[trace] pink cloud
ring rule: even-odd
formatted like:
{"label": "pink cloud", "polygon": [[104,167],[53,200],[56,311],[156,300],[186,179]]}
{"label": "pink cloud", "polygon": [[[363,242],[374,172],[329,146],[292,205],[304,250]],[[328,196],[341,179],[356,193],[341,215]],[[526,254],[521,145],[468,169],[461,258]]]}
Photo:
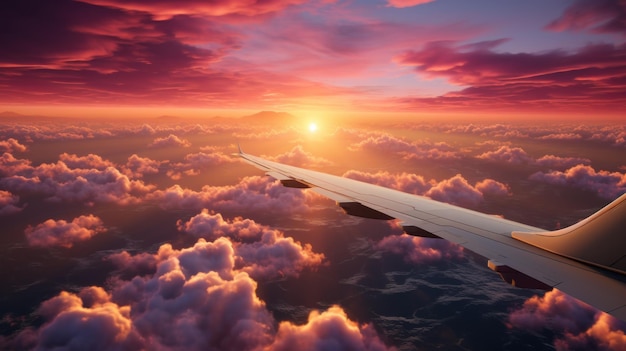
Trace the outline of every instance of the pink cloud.
{"label": "pink cloud", "polygon": [[456,159],[460,158],[459,152],[454,151],[451,146],[444,142],[432,143],[427,141],[411,142],[398,138],[386,133],[370,133],[364,135],[364,139],[351,145],[349,149],[353,151],[358,150],[363,150],[371,152],[388,153],[397,153],[404,156],[402,157],[408,160],[415,159],[419,160],[426,159],[433,159],[437,160],[446,159]]}
{"label": "pink cloud", "polygon": [[220,210],[233,209],[251,211],[275,211],[279,213],[292,213],[300,211],[305,212],[309,210],[305,203],[309,196],[306,192],[282,186],[279,181],[274,181],[268,177],[244,177],[237,185],[219,186],[205,186],[199,191],[188,189],[175,185],[164,190],[156,190],[146,196],[147,199],[157,201],[163,208],[193,208],[197,209],[208,208],[219,208]]}
{"label": "pink cloud", "polygon": [[117,264],[150,267],[151,272],[125,280],[115,277],[111,282],[111,291],[106,291],[99,287],[84,288],[76,294],[64,292],[44,302],[36,312],[43,317],[42,326],[25,330],[8,342],[9,346],[31,349],[43,348],[53,345],[58,348],[71,348],[74,344],[84,348],[106,347],[113,349],[178,349],[195,350],[218,349],[257,350],[283,350],[295,345],[304,350],[315,349],[321,344],[351,346],[356,350],[387,350],[371,325],[360,325],[352,321],[340,307],[334,307],[322,312],[313,312],[305,325],[294,325],[288,322],[277,323],[256,294],[257,282],[246,273],[236,268],[238,258],[232,242],[226,238],[218,238],[213,243],[201,239],[191,247],[176,250],[169,244],[162,245],[154,255],[144,253],[136,256],[116,254]]}
{"label": "pink cloud", "polygon": [[584,165],[578,165],[563,171],[552,171],[547,173],[539,172],[532,174],[529,179],[546,183],[566,186],[570,186],[594,192],[599,196],[611,200],[616,198],[626,191],[626,174],[618,172],[601,171],[596,171],[593,167]]}
{"label": "pink cloud", "polygon": [[287,152],[273,157],[267,157],[267,158],[277,162],[284,163],[300,167],[320,167],[327,166],[333,164],[329,160],[319,157],[317,157],[310,153],[305,151],[301,145],[297,145]]}
{"label": "pink cloud", "polygon": [[161,138],[157,138],[148,146],[153,147],[166,147],[170,146],[189,147],[191,146],[191,144],[188,140],[179,138],[179,137],[173,134],[171,134],[166,137]]}
{"label": "pink cloud", "polygon": [[[469,45],[456,45],[451,42],[432,42],[415,51],[407,51],[395,59],[399,64],[414,67],[416,72],[428,78],[445,78],[452,84],[463,86],[462,90],[448,93],[434,98],[402,98],[395,101],[416,108],[444,109],[449,108],[502,109],[554,110],[583,111],[622,109],[615,98],[621,95],[621,87],[612,83],[624,79],[624,67],[626,63],[624,53],[626,45],[590,44],[574,52],[557,51],[537,53],[515,53],[497,52],[492,49],[506,40],[495,40]],[[546,105],[546,96],[550,96],[550,105]]]}
{"label": "pink cloud", "polygon": [[507,185],[492,179],[486,179],[481,181],[476,184],[475,188],[479,191],[484,195],[506,196],[511,194],[510,189]]}
{"label": "pink cloud", "polygon": [[76,217],[70,222],[63,220],[56,220],[50,219],[34,227],[30,226],[25,230],[26,238],[30,246],[46,247],[55,246],[59,246],[67,248],[71,248],[77,242],[85,241],[98,234],[107,231],[100,218],[92,215]]}
{"label": "pink cloud", "polygon": [[534,331],[540,331],[546,327],[558,334],[554,342],[556,350],[589,349],[616,350],[626,347],[626,336],[623,331],[626,326],[623,322],[618,320],[603,312],[597,310],[555,289],[546,293],[543,297],[535,296],[527,300],[521,308],[513,312],[509,317],[509,323],[511,327]]}
{"label": "pink cloud", "polygon": [[325,349],[342,350],[365,350],[374,351],[395,350],[395,348],[389,348],[381,341],[372,325],[361,325],[350,320],[341,307],[333,306],[323,312],[314,311],[310,313],[307,323],[303,325],[297,325],[287,322],[281,322],[275,339],[269,349],[274,351],[305,350],[309,351]]}
{"label": "pink cloud", "polygon": [[56,163],[46,164],[46,163],[33,167],[29,160],[17,160],[12,155],[5,153],[0,161],[0,171],[9,176],[0,179],[0,183],[10,191],[16,193],[42,194],[52,201],[70,201],[91,204],[95,202],[113,202],[121,204],[136,203],[141,201],[142,197],[151,192],[155,187],[151,185],[147,185],[141,181],[131,179],[114,167],[112,163],[92,154],[82,157],[66,154],[60,156],[61,160]]}
{"label": "pink cloud", "polygon": [[14,195],[8,191],[0,190],[0,216],[5,215],[9,215],[14,214],[21,211],[25,207],[18,207],[17,205],[19,202],[19,196]]}
{"label": "pink cloud", "polygon": [[410,7],[428,3],[433,1],[435,0],[388,0],[388,6],[392,7],[401,8]]}
{"label": "pink cloud", "polygon": [[620,1],[602,0],[577,0],[567,8],[561,16],[546,26],[547,29],[557,31],[590,29],[594,32],[602,33],[615,32],[623,34],[626,30],[626,4]]}
{"label": "pink cloud", "polygon": [[376,173],[370,173],[353,170],[349,170],[342,176],[349,178],[365,182],[379,185],[415,194],[424,194],[431,186],[429,182],[425,180],[422,176],[410,173],[393,174],[386,171],[380,171]]}
{"label": "pink cloud", "polygon": [[517,165],[536,165],[548,168],[555,168],[557,169],[566,168],[581,164],[588,164],[592,161],[586,158],[572,157],[563,157],[552,155],[545,155],[537,159],[535,159],[529,155],[526,151],[518,147],[511,147],[506,145],[500,147],[494,151],[488,151],[476,156],[476,158],[486,160],[503,163],[507,163]]}
{"label": "pink cloud", "polygon": [[467,180],[459,174],[458,174],[453,177],[438,183],[431,187],[424,195],[436,200],[453,204],[464,206],[474,206],[483,201],[483,195],[481,191],[469,184]]}
{"label": "pink cloud", "polygon": [[17,140],[13,138],[9,138],[5,140],[0,140],[0,152],[4,153],[5,152],[13,153],[14,152],[24,152],[27,150],[26,146],[22,144]]}
{"label": "pink cloud", "polygon": [[28,170],[32,169],[31,165],[31,161],[26,159],[17,159],[10,153],[5,152],[0,159],[0,174],[4,176],[8,176],[15,175]]}
{"label": "pink cloud", "polygon": [[171,169],[167,171],[167,175],[171,178],[176,180],[181,178],[183,174],[186,175],[199,175],[201,170],[209,167],[226,163],[230,163],[238,161],[234,158],[226,155],[221,152],[210,152],[212,153],[198,152],[200,153],[187,154],[184,158],[184,162],[171,164]]}
{"label": "pink cloud", "polygon": [[545,155],[537,159],[536,159],[534,163],[541,166],[554,169],[563,169],[571,167],[578,165],[586,164],[590,164],[591,160],[586,158],[572,157],[562,157],[551,155]]}
{"label": "pink cloud", "polygon": [[238,217],[231,221],[224,220],[221,214],[213,214],[204,209],[201,213],[193,217],[187,222],[178,221],[178,229],[202,238],[212,239],[222,237],[228,237],[235,241],[234,246],[237,268],[248,273],[253,279],[273,278],[287,276],[297,276],[305,268],[314,269],[321,265],[324,258],[323,254],[313,253],[311,245],[298,242],[289,237],[285,237],[283,233],[258,224],[251,220]]}
{"label": "pink cloud", "polygon": [[178,15],[192,15],[217,16],[234,15],[255,16],[273,12],[280,11],[291,5],[299,4],[304,2],[304,0],[293,0],[281,1],[277,0],[259,1],[233,0],[222,0],[206,2],[191,0],[186,0],[175,3],[171,3],[167,1],[156,1],[136,0],[130,1],[108,0],[86,0],[84,1],[95,5],[115,7],[126,10],[148,12],[156,16],[159,20],[169,19]]}
{"label": "pink cloud", "polygon": [[436,200],[463,206],[474,206],[483,201],[483,195],[487,194],[500,196],[509,194],[508,186],[504,184],[491,179],[486,179],[473,186],[463,177],[459,174],[451,178],[438,182],[434,180],[426,181],[422,176],[406,173],[396,174],[392,174],[386,171],[374,173],[369,173],[351,170],[342,175],[345,177],[400,190],[406,192],[418,195],[424,195]]}
{"label": "pink cloud", "polygon": [[75,169],[91,169],[104,170],[109,167],[115,167],[115,164],[110,161],[103,159],[101,156],[93,154],[89,154],[86,156],[78,156],[75,154],[62,153],[59,157],[59,161],[63,162],[68,168]]}
{"label": "pink cloud", "polygon": [[159,167],[166,162],[153,160],[149,158],[141,157],[136,154],[134,154],[129,157],[127,162],[124,166],[124,173],[130,177],[137,178],[142,178],[146,174],[155,174],[159,172]]}
{"label": "pink cloud", "polygon": [[532,162],[532,158],[521,148],[517,147],[502,146],[494,151],[489,151],[475,157],[480,159],[489,160],[498,162],[502,162],[514,164],[527,164]]}
{"label": "pink cloud", "polygon": [[376,248],[384,252],[388,252],[402,256],[404,261],[408,263],[417,264],[429,263],[452,259],[459,259],[463,258],[463,248],[446,240],[438,239],[429,239],[402,234],[403,235],[394,235],[386,237],[376,244]]}

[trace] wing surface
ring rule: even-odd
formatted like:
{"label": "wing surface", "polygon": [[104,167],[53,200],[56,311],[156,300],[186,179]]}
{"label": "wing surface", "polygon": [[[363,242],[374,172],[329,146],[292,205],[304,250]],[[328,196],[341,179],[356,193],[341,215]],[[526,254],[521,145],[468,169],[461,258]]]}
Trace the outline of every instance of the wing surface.
{"label": "wing surface", "polygon": [[537,288],[547,290],[555,288],[626,321],[626,275],[563,256],[517,239],[512,234],[521,237],[526,233],[541,233],[545,230],[418,196],[350,179],[282,164],[244,153],[240,148],[238,155],[249,163],[262,170],[268,175],[279,180],[286,186],[310,189],[337,202],[349,214],[370,218],[399,220],[408,234],[429,237],[436,237],[451,241],[488,259],[488,267],[499,273],[504,280],[518,287]]}

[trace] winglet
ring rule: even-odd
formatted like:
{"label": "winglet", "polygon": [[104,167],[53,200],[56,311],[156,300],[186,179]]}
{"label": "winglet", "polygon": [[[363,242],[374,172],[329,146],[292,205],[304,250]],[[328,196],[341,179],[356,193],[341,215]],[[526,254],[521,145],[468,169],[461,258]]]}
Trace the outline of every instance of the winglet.
{"label": "winglet", "polygon": [[626,227],[626,193],[608,205],[589,217],[569,227],[550,232],[527,233],[523,232],[513,232],[511,237],[551,252],[570,258],[617,272],[626,275],[626,237],[623,232]]}

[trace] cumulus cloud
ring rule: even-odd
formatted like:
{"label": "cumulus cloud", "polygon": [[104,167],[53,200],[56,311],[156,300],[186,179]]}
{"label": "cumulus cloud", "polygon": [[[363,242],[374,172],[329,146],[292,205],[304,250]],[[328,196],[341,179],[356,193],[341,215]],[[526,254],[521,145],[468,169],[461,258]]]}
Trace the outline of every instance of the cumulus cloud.
{"label": "cumulus cloud", "polygon": [[75,243],[85,241],[98,234],[106,231],[101,219],[92,215],[76,217],[70,222],[63,220],[56,220],[50,219],[34,227],[28,226],[25,231],[25,235],[29,245],[33,246],[42,247],[59,246],[67,248],[71,248]]}
{"label": "cumulus cloud", "polygon": [[236,162],[235,159],[222,153],[217,151],[208,153],[203,152],[188,154],[184,157],[184,162],[171,164],[171,169],[167,171],[167,175],[171,178],[176,180],[181,178],[183,174],[186,175],[196,175],[200,174],[200,170],[213,166],[226,163]]}
{"label": "cumulus cloud", "polygon": [[65,164],[68,168],[73,169],[96,169],[102,171],[109,167],[115,167],[115,164],[112,162],[104,159],[100,156],[95,154],[89,154],[85,156],[78,156],[75,154],[64,153],[59,156],[59,160]]}
{"label": "cumulus cloud", "polygon": [[0,190],[0,215],[10,215],[19,212],[24,208],[16,205],[19,203],[19,196],[14,195],[8,191]]}
{"label": "cumulus cloud", "polygon": [[413,236],[403,234],[401,235],[393,235],[384,238],[374,246],[380,251],[387,252],[402,256],[403,260],[408,263],[417,264],[429,263],[452,259],[459,259],[463,258],[463,248],[446,240],[440,239],[432,239]]}
{"label": "cumulus cloud", "polygon": [[178,185],[172,186],[164,190],[156,190],[146,196],[146,199],[157,201],[160,206],[167,209],[178,208],[191,208],[195,209],[210,208],[225,210],[233,209],[251,211],[273,211],[281,213],[307,212],[308,208],[305,203],[310,195],[298,189],[291,189],[283,186],[277,181],[273,181],[270,177],[262,176],[255,176],[251,177],[244,177],[237,185],[217,186],[203,186],[200,191],[184,188]]}
{"label": "cumulus cloud", "polygon": [[314,311],[310,313],[307,323],[303,325],[297,325],[287,322],[281,322],[275,340],[269,349],[277,351],[298,350],[308,351],[323,350],[363,350],[376,351],[391,350],[395,348],[389,348],[381,341],[372,325],[360,325],[350,320],[344,311],[339,306],[333,306],[323,312]]}
{"label": "cumulus cloud", "polygon": [[24,152],[27,150],[26,146],[22,144],[17,140],[13,138],[9,138],[5,140],[0,140],[0,152],[4,153],[5,152],[13,153],[14,152]]}
{"label": "cumulus cloud", "polygon": [[301,145],[297,145],[287,152],[273,157],[263,156],[274,161],[288,164],[300,167],[320,167],[327,166],[333,163],[321,157],[317,157],[310,153],[304,150]]}
{"label": "cumulus cloud", "polygon": [[361,325],[349,319],[341,307],[331,307],[326,311],[312,313],[308,322],[303,325],[294,325],[289,322],[281,322],[278,326],[262,300],[256,295],[257,283],[248,273],[238,270],[236,250],[231,240],[221,237],[210,243],[201,238],[194,246],[177,250],[168,244],[162,245],[154,255],[116,255],[116,263],[137,265],[139,261],[146,261],[145,266],[151,266],[151,273],[134,276],[131,280],[112,279],[110,292],[98,287],[87,287],[76,293],[63,292],[44,302],[37,311],[44,319],[42,327],[27,329],[8,342],[9,346],[38,349],[82,347],[92,349],[176,349],[195,350],[218,349],[257,350],[285,350],[295,347],[304,350],[316,350],[322,345],[341,345],[356,350],[388,350],[371,325]]}
{"label": "cumulus cloud", "polygon": [[0,184],[13,193],[39,194],[52,201],[69,201],[90,204],[97,202],[112,202],[121,204],[136,203],[141,201],[142,197],[153,190],[154,186],[145,184],[141,181],[132,179],[118,170],[111,162],[103,159],[99,156],[91,154],[81,157],[64,153],[56,163],[44,163],[37,166],[31,166],[31,161],[16,159],[10,154],[5,153],[0,161],[0,172],[6,176],[0,180]]}
{"label": "cumulus cloud", "polygon": [[343,174],[343,177],[349,178],[386,187],[395,189],[414,194],[424,194],[431,186],[430,182],[426,181],[423,176],[405,172],[398,174],[393,174],[386,171],[380,171],[376,173],[370,173],[353,170],[349,170]]}
{"label": "cumulus cloud", "polygon": [[192,145],[188,140],[179,138],[179,137],[173,134],[169,134],[167,137],[157,138],[153,140],[153,142],[148,146],[153,147],[166,147],[170,146],[189,147]]}
{"label": "cumulus cloud", "polygon": [[472,186],[462,175],[458,174],[451,178],[438,182],[434,180],[427,181],[421,176],[407,173],[393,174],[385,171],[374,173],[369,173],[351,170],[342,175],[345,177],[391,188],[418,195],[424,195],[436,200],[463,206],[474,206],[482,202],[485,194],[501,196],[500,195],[509,195],[509,186],[491,179],[485,179]]}
{"label": "cumulus cloud", "polygon": [[147,174],[154,174],[159,172],[159,168],[162,164],[167,162],[153,160],[149,158],[137,156],[139,155],[134,154],[129,156],[127,161],[123,168],[125,174],[131,177],[136,178],[141,178]]}
{"label": "cumulus cloud", "polygon": [[594,192],[599,196],[611,200],[626,192],[626,174],[618,172],[611,172],[602,170],[596,171],[593,167],[584,165],[577,165],[564,171],[538,172],[531,175],[529,179],[546,183],[574,187]]}
{"label": "cumulus cloud", "polygon": [[489,151],[484,153],[477,156],[476,157],[480,159],[488,160],[498,162],[502,162],[514,164],[527,164],[532,162],[532,158],[521,148],[517,147],[510,147],[505,145],[501,147],[494,151]]}
{"label": "cumulus cloud", "polygon": [[10,153],[5,152],[0,159],[0,175],[5,176],[12,176],[31,169],[31,161],[26,159],[17,159]]}
{"label": "cumulus cloud", "polygon": [[555,289],[546,293],[543,297],[534,296],[526,301],[521,309],[513,312],[509,317],[511,327],[527,330],[540,331],[546,327],[559,335],[554,342],[557,350],[587,349],[610,350],[616,350],[626,347],[626,336],[623,331],[626,327],[625,323],[616,319],[605,313],[594,309],[587,305]]}
{"label": "cumulus cloud", "polygon": [[536,165],[547,168],[554,169],[561,169],[570,167],[581,164],[588,164],[592,161],[586,158],[574,157],[563,157],[552,155],[545,155],[537,159],[536,159],[529,155],[526,151],[519,147],[511,147],[505,144],[494,151],[488,151],[476,156],[476,158],[495,162],[512,164],[517,165]]}
{"label": "cumulus cloud", "polygon": [[364,139],[349,146],[349,150],[361,150],[373,152],[392,153],[397,153],[401,155],[406,159],[433,159],[437,160],[446,159],[457,159],[461,157],[457,152],[453,150],[451,146],[444,142],[433,143],[426,141],[411,142],[398,138],[386,133],[366,133]]}
{"label": "cumulus cloud", "polygon": [[224,220],[221,214],[210,213],[205,208],[201,213],[193,217],[187,222],[178,221],[178,229],[202,238],[212,239],[222,237],[229,237],[234,243],[234,248],[236,259],[236,268],[246,272],[255,279],[263,279],[287,276],[297,276],[305,268],[314,269],[322,264],[325,255],[313,253],[311,245],[298,242],[289,237],[285,237],[283,233],[265,226],[258,224],[252,220],[238,217],[232,220]]}

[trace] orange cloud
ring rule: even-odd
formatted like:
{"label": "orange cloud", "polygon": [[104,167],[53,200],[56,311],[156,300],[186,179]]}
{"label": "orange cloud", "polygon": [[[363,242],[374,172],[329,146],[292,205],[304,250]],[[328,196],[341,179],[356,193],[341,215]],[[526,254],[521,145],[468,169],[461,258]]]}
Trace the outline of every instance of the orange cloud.
{"label": "orange cloud", "polygon": [[59,246],[67,248],[71,248],[77,242],[85,241],[98,234],[106,231],[101,219],[92,215],[76,217],[70,222],[63,220],[56,220],[50,219],[34,227],[30,226],[26,228],[25,233],[29,245],[34,246],[42,247]]}

